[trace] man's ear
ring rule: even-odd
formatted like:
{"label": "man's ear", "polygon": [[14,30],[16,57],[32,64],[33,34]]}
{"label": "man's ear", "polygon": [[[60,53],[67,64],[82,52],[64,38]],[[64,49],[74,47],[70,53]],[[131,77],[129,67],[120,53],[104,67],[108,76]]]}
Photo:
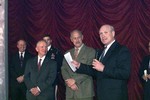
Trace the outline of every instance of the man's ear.
{"label": "man's ear", "polygon": [[38,48],[36,46],[35,50],[38,52]]}
{"label": "man's ear", "polygon": [[115,31],[112,31],[113,37],[115,37]]}

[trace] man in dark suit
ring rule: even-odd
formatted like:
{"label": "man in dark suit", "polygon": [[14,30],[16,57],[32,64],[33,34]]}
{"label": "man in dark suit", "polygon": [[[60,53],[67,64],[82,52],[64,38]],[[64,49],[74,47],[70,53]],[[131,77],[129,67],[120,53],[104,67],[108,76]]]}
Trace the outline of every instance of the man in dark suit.
{"label": "man in dark suit", "polygon": [[[144,92],[144,100],[150,100],[150,55],[148,55],[144,57],[141,63],[141,65],[139,71],[140,78],[143,86]],[[150,51],[150,41],[148,45],[149,53]]]}
{"label": "man in dark suit", "polygon": [[56,62],[52,60],[47,57],[46,58],[47,49],[47,45],[46,41],[42,40],[41,40],[37,43],[36,48],[37,53],[38,51],[38,56],[35,57],[29,60],[28,61],[26,65],[25,74],[24,73],[25,83],[27,87],[27,95],[26,93],[27,100],[54,100],[54,87],[53,85],[56,77],[57,71],[57,64]]}
{"label": "man in dark suit", "polygon": [[21,40],[18,41],[17,44],[18,51],[12,56],[11,62],[9,66],[10,66],[10,92],[11,100],[26,100],[26,96],[25,95],[26,91],[26,87],[24,83],[24,72],[27,60],[33,56],[26,50],[26,43],[25,41],[21,39]]}
{"label": "man in dark suit", "polygon": [[98,60],[96,59],[94,59],[92,65],[90,66],[83,63],[80,63],[76,61],[73,61],[72,64],[73,64],[78,68],[76,72],[78,73],[82,73],[95,76],[97,80],[97,100],[128,100],[127,84],[130,74],[131,60],[129,51],[126,47],[119,44],[115,39],[115,32],[113,26],[109,25],[104,25],[100,28],[99,33],[99,34],[101,41],[105,46],[106,47],[104,51],[103,49],[103,52],[100,52],[100,56]]}
{"label": "man in dark suit", "polygon": [[[63,78],[64,78],[66,85],[66,100],[93,100],[94,92],[93,80],[92,77],[85,74],[79,74],[72,71],[69,66],[65,58],[63,61],[63,64],[61,68]],[[93,60],[95,56],[95,51],[94,49],[87,46],[82,42],[83,40],[83,36],[80,30],[75,30],[71,32],[70,38],[74,46],[75,47],[67,51],[67,54],[69,51],[73,59],[77,59],[76,60],[86,64],[89,65],[91,65]]]}
{"label": "man in dark suit", "polygon": [[48,50],[46,56],[50,58],[52,60],[56,61],[57,63],[57,76],[54,83],[55,89],[55,100],[57,100],[57,95],[58,85],[62,85],[60,86],[65,85],[61,83],[64,83],[61,75],[61,70],[60,72],[61,69],[63,57],[63,55],[61,51],[53,46],[52,44],[52,40],[50,36],[51,35],[46,34],[45,36],[44,34],[43,41],[44,39],[47,43],[48,47],[47,48]]}

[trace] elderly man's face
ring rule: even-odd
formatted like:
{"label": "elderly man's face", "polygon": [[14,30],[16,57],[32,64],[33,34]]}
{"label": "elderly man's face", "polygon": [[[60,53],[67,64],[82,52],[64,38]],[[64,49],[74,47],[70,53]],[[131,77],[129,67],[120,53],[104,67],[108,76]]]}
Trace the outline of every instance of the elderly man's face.
{"label": "elderly man's face", "polygon": [[110,26],[106,25],[104,26],[102,26],[99,31],[99,33],[101,41],[104,45],[108,45],[110,43],[114,40],[115,32],[111,30]]}
{"label": "elderly man's face", "polygon": [[47,43],[43,41],[42,41],[38,43],[36,47],[36,51],[37,51],[39,56],[41,57],[45,55],[46,55],[47,51]]}
{"label": "elderly man's face", "polygon": [[26,49],[26,42],[23,40],[19,40],[17,44],[17,47],[20,52],[24,52]]}
{"label": "elderly man's face", "polygon": [[83,42],[82,43],[83,37],[83,36],[79,34],[79,33],[75,31],[76,32],[72,33],[71,38],[71,40],[76,48],[79,48],[81,46]]}

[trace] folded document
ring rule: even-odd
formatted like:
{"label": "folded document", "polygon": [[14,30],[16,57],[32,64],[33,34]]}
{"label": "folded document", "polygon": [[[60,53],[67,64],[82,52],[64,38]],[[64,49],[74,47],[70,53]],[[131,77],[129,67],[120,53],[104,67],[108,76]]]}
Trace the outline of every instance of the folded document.
{"label": "folded document", "polygon": [[76,71],[76,67],[72,65],[74,64],[70,63],[73,61],[72,57],[69,51],[68,53],[64,54],[64,56],[66,60],[69,65],[69,66],[72,70],[74,73]]}

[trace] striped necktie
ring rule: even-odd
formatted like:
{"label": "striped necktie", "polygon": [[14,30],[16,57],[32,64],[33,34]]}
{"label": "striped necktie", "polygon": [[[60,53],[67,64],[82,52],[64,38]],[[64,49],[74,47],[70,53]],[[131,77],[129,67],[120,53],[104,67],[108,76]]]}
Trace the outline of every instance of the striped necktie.
{"label": "striped necktie", "polygon": [[76,61],[79,51],[78,53],[79,49],[77,48],[76,47],[74,54],[75,59]]}
{"label": "striped necktie", "polygon": [[100,62],[102,62],[105,55],[105,51],[107,47],[104,47],[104,49],[99,59]]}

